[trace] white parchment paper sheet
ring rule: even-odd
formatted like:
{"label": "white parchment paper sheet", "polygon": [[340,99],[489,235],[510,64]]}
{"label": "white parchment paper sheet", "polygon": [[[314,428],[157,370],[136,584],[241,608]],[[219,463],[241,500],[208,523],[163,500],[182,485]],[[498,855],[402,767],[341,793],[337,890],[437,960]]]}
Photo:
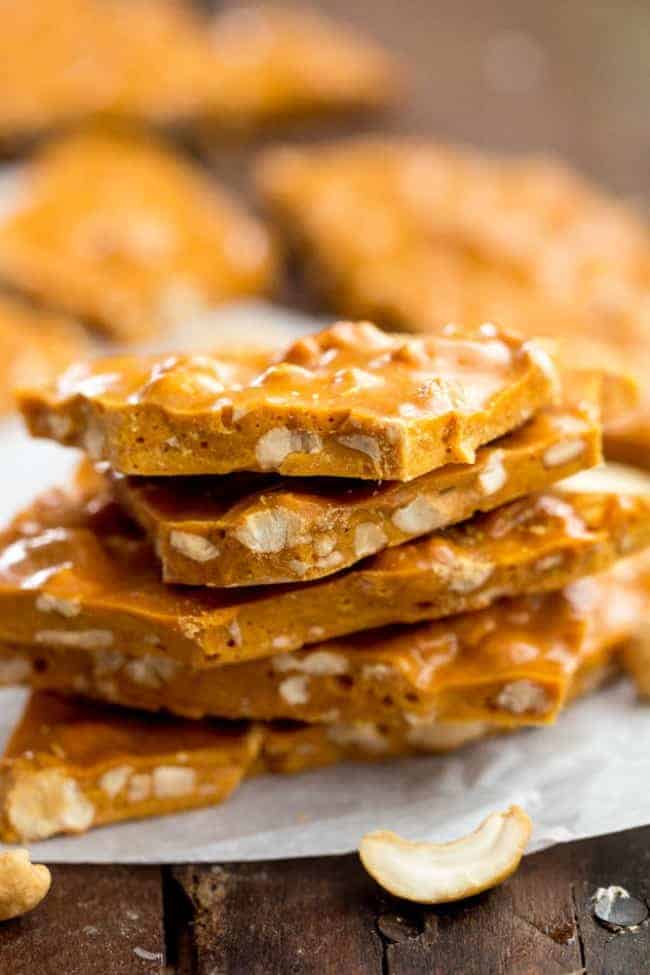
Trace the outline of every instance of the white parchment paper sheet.
{"label": "white parchment paper sheet", "polygon": [[[625,829],[650,822],[650,709],[637,703],[630,682],[622,681],[573,706],[553,728],[525,731],[481,743],[447,756],[417,758],[370,766],[349,764],[298,776],[265,776],[247,782],[221,807],[99,829],[79,837],[56,838],[32,846],[39,859],[51,862],[157,862],[246,860],[339,853],[355,849],[364,831],[384,826],[418,839],[450,839],[474,828],[486,814],[516,801],[528,811],[536,825],[531,850],[562,841]],[[0,425],[0,517],[3,521],[43,486],[63,480],[75,462],[74,453],[42,441],[29,441],[15,419]],[[280,328],[281,314],[255,307],[227,311],[213,319],[215,329],[231,328],[244,340],[249,322],[257,328]],[[19,713],[26,692],[3,689],[0,693],[0,745],[5,741]],[[300,320],[293,319],[291,332],[302,326]]]}

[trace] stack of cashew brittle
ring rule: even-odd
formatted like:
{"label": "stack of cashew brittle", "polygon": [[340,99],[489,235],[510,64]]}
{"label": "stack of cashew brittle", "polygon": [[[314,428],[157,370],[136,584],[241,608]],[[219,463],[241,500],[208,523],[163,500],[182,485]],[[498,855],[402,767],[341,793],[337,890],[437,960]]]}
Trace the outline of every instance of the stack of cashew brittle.
{"label": "stack of cashew brittle", "polygon": [[611,674],[647,610],[650,568],[642,553],[650,543],[650,497],[613,491],[580,491],[558,482],[600,461],[600,401],[613,402],[596,373],[563,375],[538,344],[486,324],[472,332],[450,327],[425,338],[385,334],[369,324],[340,323],[272,354],[247,347],[202,356],[114,357],[72,367],[52,386],[22,393],[22,410],[32,433],[87,452],[74,485],[46,493],[16,518],[0,538],[0,676],[4,684],[27,683],[35,690],[3,758],[0,782],[0,824],[3,838],[33,840],[131,817],[147,816],[222,802],[246,775],[300,771],[347,759],[370,760],[449,750],[480,737],[553,722],[563,707]]}

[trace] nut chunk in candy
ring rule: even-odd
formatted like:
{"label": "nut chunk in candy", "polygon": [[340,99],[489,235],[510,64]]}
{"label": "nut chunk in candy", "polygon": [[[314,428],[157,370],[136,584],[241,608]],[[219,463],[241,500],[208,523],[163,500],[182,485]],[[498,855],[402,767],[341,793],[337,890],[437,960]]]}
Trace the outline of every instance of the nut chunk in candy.
{"label": "nut chunk in candy", "polygon": [[459,525],[383,552],[342,573],[308,584],[233,590],[166,586],[160,579],[159,564],[150,545],[112,503],[92,493],[86,499],[50,492],[20,515],[0,540],[0,640],[10,643],[103,651],[121,650],[148,659],[162,649],[166,665],[159,679],[164,680],[173,670],[173,658],[202,667],[273,655],[348,633],[394,623],[434,619],[489,605],[500,597],[555,590],[584,575],[604,570],[623,554],[628,555],[650,544],[650,498],[601,493],[573,494],[558,489],[519,500]]}
{"label": "nut chunk in candy", "polygon": [[364,868],[382,887],[394,895],[418,903],[436,904],[459,900],[479,893],[500,884],[518,868],[530,836],[532,824],[526,813],[516,805],[501,813],[493,813],[472,833],[453,842],[442,844],[409,842],[391,831],[377,831],[364,835],[359,851]]}
{"label": "nut chunk in candy", "polygon": [[13,849],[0,854],[0,922],[23,915],[32,910],[42,901],[49,891],[51,883],[51,873],[45,865],[30,863],[29,851],[23,849]]}
{"label": "nut chunk in candy", "polygon": [[[409,720],[401,725],[367,720],[333,721],[329,723],[304,724],[275,722],[265,726],[263,756],[265,768],[277,773],[294,773],[344,761],[380,761],[405,755],[434,754],[449,752],[491,735],[507,733],[529,722],[526,715],[519,715],[518,724],[502,725],[496,720],[456,720],[434,716],[425,721]],[[596,663],[586,661],[586,666],[580,666],[568,683],[565,703],[593,691],[611,677],[613,665],[620,650],[620,645],[611,647]],[[513,693],[510,701],[516,701]]]}
{"label": "nut chunk in candy", "polygon": [[253,725],[188,722],[115,709],[76,699],[40,694],[32,696],[0,763],[0,835],[5,842],[41,840],[58,833],[78,833],[103,823],[165,813],[220,803],[236,788],[257,754],[260,744],[260,733]]}
{"label": "nut chunk in candy", "polygon": [[236,586],[306,581],[327,576],[387,547],[467,519],[477,511],[487,511],[514,499],[540,490],[577,471],[595,465],[600,459],[600,428],[586,407],[544,408],[524,426],[478,449],[475,464],[449,464],[407,482],[352,482],[346,479],[282,478],[275,475],[238,474],[209,477],[149,478],[126,477],[112,472],[111,483],[119,501],[147,532],[161,561],[164,581],[193,585]]}
{"label": "nut chunk in candy", "polygon": [[551,723],[576,685],[593,684],[610,665],[624,642],[633,636],[650,607],[650,565],[639,564],[644,555],[617,564],[610,571],[575,581],[559,591],[501,600],[486,608],[430,623],[368,631],[291,653],[276,653],[273,657],[215,668],[192,669],[154,652],[143,659],[123,652],[37,645],[26,647],[0,643],[0,684],[27,682],[36,689],[83,694],[129,707],[166,711],[194,718],[209,716],[271,720],[277,718],[309,722],[370,722],[405,729],[407,742],[431,741],[431,721],[486,722],[503,728]]}
{"label": "nut chunk in candy", "polygon": [[547,355],[533,342],[523,342],[489,325],[470,336],[451,328],[443,335],[415,339],[384,333],[368,323],[345,323],[298,340],[273,362],[256,368],[255,356],[173,356],[100,359],[68,370],[54,385],[23,394],[22,408],[32,433],[86,449],[93,460],[107,460],[119,473],[148,475],[220,474],[238,470],[277,471],[288,474],[408,480],[450,462],[473,463],[477,448],[516,427],[555,398],[557,373]]}
{"label": "nut chunk in candy", "polygon": [[271,276],[271,245],[265,229],[197,168],[154,141],[90,132],[65,137],[46,146],[19,170],[17,204],[0,215],[0,276],[13,287],[52,307],[73,314],[120,340],[137,340],[222,301],[267,290]]}

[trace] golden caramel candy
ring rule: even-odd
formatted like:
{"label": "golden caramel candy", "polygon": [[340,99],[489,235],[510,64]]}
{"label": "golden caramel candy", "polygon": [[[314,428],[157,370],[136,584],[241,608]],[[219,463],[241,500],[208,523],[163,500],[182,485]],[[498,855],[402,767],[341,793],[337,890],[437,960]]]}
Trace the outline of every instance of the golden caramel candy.
{"label": "golden caramel candy", "polygon": [[49,382],[76,359],[86,357],[90,351],[90,344],[82,328],[71,320],[41,311],[12,296],[0,294],[0,413],[17,408],[14,392],[17,387],[28,384]]}
{"label": "golden caramel candy", "polygon": [[271,245],[266,231],[198,168],[157,143],[96,131],[69,136],[44,147],[17,172],[14,205],[4,208],[0,217],[0,277],[14,287],[36,297],[49,306],[71,313],[120,340],[136,340],[227,299],[262,293],[269,288],[272,270]]}
{"label": "golden caramel candy", "polygon": [[171,720],[45,694],[32,696],[0,762],[0,834],[5,842],[40,840],[57,833],[78,833],[104,823],[168,813],[222,802],[235,789],[255,759],[261,743],[261,731],[248,724]]}
{"label": "golden caramel candy", "polygon": [[0,141],[10,145],[33,135],[89,118],[106,116],[160,125],[180,122],[207,125],[213,137],[224,130],[250,133],[261,127],[295,117],[378,107],[392,99],[398,85],[397,67],[382,50],[326,19],[295,9],[271,8],[229,10],[213,18],[201,17],[193,5],[176,0],[40,0],[24,4],[1,0],[0,11],[3,27],[0,37],[3,100],[0,109]]}
{"label": "golden caramel candy", "polygon": [[515,501],[464,523],[387,550],[325,580],[298,585],[224,590],[164,585],[152,547],[122,513],[109,495],[67,496],[59,491],[50,491],[18,517],[0,540],[0,642],[48,647],[112,651],[145,657],[155,654],[201,667],[271,656],[342,635],[392,623],[435,619],[488,605],[501,597],[556,590],[579,577],[604,570],[621,555],[629,555],[650,544],[650,498],[606,493],[569,493],[558,489]]}
{"label": "golden caramel candy", "polygon": [[519,429],[479,449],[474,464],[450,464],[410,481],[373,483],[236,474],[210,478],[136,478],[113,474],[109,478],[118,500],[147,532],[161,561],[164,581],[196,585],[237,586],[306,581],[332,574],[380,550],[464,520],[476,512],[490,510],[513,499],[544,488],[578,470],[596,465],[600,458],[600,430],[589,409],[546,408]]}
{"label": "golden caramel candy", "polygon": [[[384,761],[410,755],[447,753],[489,736],[516,731],[517,725],[497,724],[483,720],[441,720],[434,718],[429,722],[423,722],[409,727],[362,721],[302,725],[274,722],[266,725],[261,752],[254,767],[257,772],[269,771],[281,774],[295,774],[346,761]],[[579,668],[568,688],[564,703],[568,704],[576,698],[593,692],[619,672],[619,658],[625,646],[614,646],[597,661],[588,662]]]}
{"label": "golden caramel candy", "polygon": [[21,405],[31,433],[85,448],[92,460],[107,460],[120,473],[146,475],[221,474],[239,470],[276,471],[286,474],[409,480],[449,462],[473,463],[476,448],[513,429],[555,398],[557,375],[549,357],[533,342],[524,343],[489,326],[471,336],[450,328],[444,335],[413,339],[384,333],[367,323],[339,323],[321,332],[298,340],[273,362],[256,353],[107,358],[74,367],[51,386],[24,393]]}
{"label": "golden caramel candy", "polygon": [[[308,283],[324,297],[333,313],[370,318],[387,327],[429,332],[451,320],[471,325],[491,320],[526,334],[553,338],[568,363],[630,372],[647,388],[650,323],[650,232],[639,216],[562,166],[542,159],[505,159],[429,144],[375,139],[318,147],[270,150],[261,161],[257,173],[260,194],[282,228],[289,247],[296,250]],[[631,422],[612,438],[612,458],[648,466],[650,453],[642,424]]]}
{"label": "golden caramel candy", "polygon": [[260,193],[300,251],[306,270],[325,286],[338,313],[371,317],[385,324],[426,331],[456,320],[476,325],[488,320],[535,335],[576,334],[624,347],[638,342],[650,311],[650,234],[640,218],[557,163],[536,159],[511,160],[424,143],[365,139],[334,145],[270,150],[261,160],[257,174]]}
{"label": "golden caramel candy", "polygon": [[[487,735],[511,730],[480,721],[458,722],[436,721],[404,730],[363,722],[308,726],[286,721],[252,725],[209,721],[186,721],[170,717],[145,715],[74,698],[38,693],[32,695],[0,764],[0,838],[7,842],[40,840],[58,833],[81,833],[94,826],[131,818],[152,816],[221,803],[243,777],[268,772],[297,773],[343,761],[374,761],[411,755],[451,751]],[[568,698],[591,691],[612,672],[604,660],[600,666],[588,666],[576,674]]]}
{"label": "golden caramel candy", "polygon": [[212,61],[207,40],[201,33],[201,23],[184,4],[158,0],[43,0],[23,5],[4,0],[1,5],[3,28],[0,38],[0,61],[3,67],[3,101],[0,111],[0,139],[11,144],[39,133],[101,115],[160,124],[184,120],[203,110],[213,88]]}
{"label": "golden caramel candy", "polygon": [[217,137],[221,130],[241,133],[300,118],[367,108],[379,108],[393,101],[402,88],[400,68],[386,52],[366,39],[311,10],[288,6],[267,4],[235,6],[216,15],[212,23],[210,40],[215,61],[215,83],[209,107],[209,123],[204,135]]}
{"label": "golden caramel candy", "polygon": [[277,654],[268,659],[197,671],[156,653],[139,658],[115,651],[39,646],[0,646],[0,683],[29,683],[33,688],[85,695],[136,708],[167,711],[193,718],[205,717],[269,719],[281,718],[313,723],[331,723],[363,721],[409,727],[431,724],[434,718],[446,721],[485,721],[496,725],[543,724],[554,720],[579,669],[600,665],[614,646],[633,637],[650,607],[650,573],[630,559],[622,562],[602,575],[582,578],[557,592],[500,600],[483,610],[461,614],[438,622],[374,630],[323,643],[301,651]]}

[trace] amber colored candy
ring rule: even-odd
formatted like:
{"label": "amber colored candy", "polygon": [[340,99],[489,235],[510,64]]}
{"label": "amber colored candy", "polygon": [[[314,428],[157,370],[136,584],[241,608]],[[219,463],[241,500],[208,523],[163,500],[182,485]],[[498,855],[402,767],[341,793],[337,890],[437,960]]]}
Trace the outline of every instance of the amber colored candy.
{"label": "amber colored candy", "polygon": [[158,142],[97,130],[64,137],[39,149],[29,161],[21,164],[15,177],[15,202],[4,206],[0,218],[0,276],[14,288],[35,297],[50,308],[66,311],[120,341],[140,340],[223,301],[268,291],[274,265],[269,237],[262,225],[243,211],[231,196],[197,167]]}
{"label": "amber colored candy", "polygon": [[0,645],[0,683],[29,683],[33,688],[85,695],[136,708],[167,711],[189,717],[289,719],[312,723],[371,722],[416,728],[438,719],[449,721],[482,721],[505,726],[544,724],[555,719],[578,669],[599,665],[614,645],[633,638],[650,605],[650,573],[634,559],[625,560],[601,575],[579,579],[556,592],[499,600],[487,608],[433,622],[368,631],[263,659],[198,671],[159,654],[133,656],[113,650],[44,646]]}
{"label": "amber colored candy", "polygon": [[139,478],[107,473],[117,499],[141,525],[155,546],[166,582],[224,587],[307,581],[327,576],[383,549],[464,520],[478,511],[487,511],[516,498],[538,491],[600,461],[600,428],[589,409],[573,408],[545,408],[521,428],[478,449],[474,464],[450,464],[408,482],[363,482],[337,479],[283,478],[276,475],[238,474],[209,477]]}
{"label": "amber colored candy", "polygon": [[[387,327],[423,332],[436,331],[450,321],[477,325],[488,320],[531,336],[552,338],[568,364],[633,373],[643,388],[648,388],[650,316],[650,232],[640,215],[555,161],[531,158],[506,158],[430,143],[374,138],[327,145],[269,150],[256,167],[259,193],[301,266],[308,285],[324,299],[333,314],[370,318]],[[649,467],[647,396],[643,415],[620,428],[606,444],[607,456]]]}
{"label": "amber colored candy", "polygon": [[164,585],[153,549],[137,528],[128,521],[109,494],[67,495],[54,489],[20,515],[0,539],[0,641],[11,643],[91,650],[114,650],[137,656],[156,654],[204,668],[288,651],[331,638],[393,623],[417,622],[484,607],[499,598],[560,589],[574,579],[606,569],[619,557],[636,552],[650,544],[650,497],[601,492],[577,493],[557,489],[515,501],[457,525],[384,551],[326,579],[300,584],[229,589]]}
{"label": "amber colored candy", "polygon": [[557,397],[557,374],[549,356],[537,346],[487,326],[470,335],[450,327],[445,334],[416,339],[384,333],[369,323],[345,322],[299,339],[272,362],[267,353],[145,356],[101,358],[69,370],[50,386],[25,392],[20,402],[31,433],[85,449],[92,460],[106,460],[120,473],[146,475],[220,474],[241,470],[353,478],[409,480],[452,461],[472,463],[478,447],[515,428]]}

